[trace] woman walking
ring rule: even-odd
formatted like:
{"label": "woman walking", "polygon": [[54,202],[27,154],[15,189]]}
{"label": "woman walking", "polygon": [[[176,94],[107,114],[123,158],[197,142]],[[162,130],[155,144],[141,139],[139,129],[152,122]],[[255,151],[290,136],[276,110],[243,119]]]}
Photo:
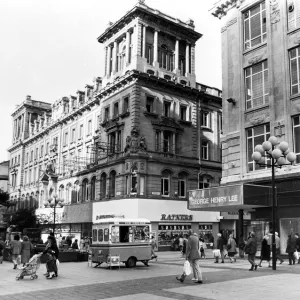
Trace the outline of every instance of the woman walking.
{"label": "woman walking", "polygon": [[230,234],[229,237],[227,244],[228,257],[229,257],[231,263],[236,262],[236,257],[235,259],[236,251],[236,242],[233,237],[233,234]]}
{"label": "woman walking", "polygon": [[21,262],[23,265],[24,266],[29,260],[33,251],[33,246],[31,242],[29,240],[28,236],[23,236],[23,240],[21,248]]}
{"label": "woman walking", "polygon": [[206,259],[205,251],[206,247],[206,244],[203,238],[201,238],[199,239],[200,253],[200,258],[202,258]]}
{"label": "woman walking", "polygon": [[240,258],[244,258],[244,253],[245,255],[244,250],[246,245],[243,235],[240,236],[238,247],[239,249],[239,254]]}
{"label": "woman walking", "polygon": [[288,237],[287,244],[286,253],[288,253],[289,263],[289,265],[295,264],[295,260],[294,253],[296,250],[296,239],[290,235]]}
{"label": "woman walking", "polygon": [[268,242],[269,238],[268,235],[265,235],[261,244],[261,259],[259,264],[257,265],[260,267],[262,267],[261,263],[265,260],[268,262],[268,267],[271,267],[270,262],[271,259],[270,254],[270,245],[269,247]]}
{"label": "woman walking", "polygon": [[20,241],[20,237],[19,235],[15,235],[14,238],[14,240],[10,242],[10,245],[12,253],[12,260],[14,264],[13,270],[14,269],[16,269],[19,265],[21,261],[21,249],[22,245]]}
{"label": "woman walking", "polygon": [[46,275],[47,279],[52,279],[53,277],[57,277],[58,273],[56,261],[58,259],[59,251],[59,250],[56,243],[56,239],[52,236],[49,235],[48,238],[48,243],[44,252],[42,253],[48,255],[48,259],[46,263],[47,273],[43,275]]}

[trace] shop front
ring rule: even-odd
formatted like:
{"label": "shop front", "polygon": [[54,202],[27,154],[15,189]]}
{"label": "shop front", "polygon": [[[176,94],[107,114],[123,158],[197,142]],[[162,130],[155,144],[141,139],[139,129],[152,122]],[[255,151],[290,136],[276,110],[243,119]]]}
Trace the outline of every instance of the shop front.
{"label": "shop front", "polygon": [[[168,250],[179,250],[179,237],[187,234],[189,229],[192,229],[200,235],[200,232],[215,237],[219,229],[220,214],[217,212],[200,212],[202,211],[192,212],[188,211],[186,201],[176,200],[146,199],[131,198],[129,199],[113,200],[109,201],[93,202],[93,219],[95,219],[97,215],[106,214],[110,214],[123,215],[127,218],[144,218],[150,220],[152,227],[151,235],[154,235],[157,241],[159,251]],[[207,226],[204,233],[204,227],[199,227],[202,226]]]}

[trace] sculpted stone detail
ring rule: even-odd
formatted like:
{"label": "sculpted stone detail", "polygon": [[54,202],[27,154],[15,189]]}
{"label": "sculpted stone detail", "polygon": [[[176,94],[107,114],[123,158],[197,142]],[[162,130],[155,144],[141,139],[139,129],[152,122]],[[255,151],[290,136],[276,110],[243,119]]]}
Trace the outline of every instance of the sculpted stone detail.
{"label": "sculpted stone detail", "polygon": [[256,116],[251,118],[250,121],[251,124],[253,125],[257,125],[262,123],[265,122],[266,118],[266,115],[264,114],[262,115]]}
{"label": "sculpted stone detail", "polygon": [[275,24],[280,21],[280,16],[279,1],[277,0],[270,0],[270,20],[272,25]]}
{"label": "sculpted stone detail", "polygon": [[126,141],[126,145],[124,149],[124,152],[127,153],[136,153],[140,151],[144,152],[147,151],[147,146],[146,139],[144,136],[140,136],[140,134],[138,128],[134,127],[131,132],[131,136],[127,136]]}
{"label": "sculpted stone detail", "polygon": [[255,56],[251,58],[248,59],[248,63],[251,65],[258,63],[261,59],[262,59],[263,55],[259,55]]}

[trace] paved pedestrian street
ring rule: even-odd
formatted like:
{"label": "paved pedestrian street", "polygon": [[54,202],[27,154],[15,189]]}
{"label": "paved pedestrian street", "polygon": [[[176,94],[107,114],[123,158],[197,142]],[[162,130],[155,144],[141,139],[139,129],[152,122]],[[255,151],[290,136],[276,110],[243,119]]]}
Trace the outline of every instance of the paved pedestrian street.
{"label": "paved pedestrian street", "polygon": [[41,265],[38,271],[38,279],[32,280],[28,277],[18,281],[14,280],[19,271],[12,269],[12,263],[4,262],[0,267],[0,300],[35,299],[46,299],[50,298],[62,300],[75,299],[87,299],[134,300],[167,300],[171,299],[186,300],[217,300],[221,299],[227,300],[240,299],[247,300],[261,298],[265,300],[272,299],[299,299],[300,291],[300,264],[293,266],[289,266],[286,261],[274,271],[265,264],[255,272],[248,272],[249,264],[246,259],[240,260],[232,264],[228,260],[223,264],[215,264],[213,259],[200,260],[203,276],[203,284],[194,284],[189,276],[183,284],[175,279],[181,272],[184,260],[179,258],[179,252],[159,253],[158,261],[151,262],[149,268],[139,263],[135,269],[128,269],[123,266],[119,268],[109,269],[104,266],[97,268],[90,268],[86,262],[74,263],[61,263],[59,267],[59,277],[48,281],[42,274],[45,272],[45,265]]}

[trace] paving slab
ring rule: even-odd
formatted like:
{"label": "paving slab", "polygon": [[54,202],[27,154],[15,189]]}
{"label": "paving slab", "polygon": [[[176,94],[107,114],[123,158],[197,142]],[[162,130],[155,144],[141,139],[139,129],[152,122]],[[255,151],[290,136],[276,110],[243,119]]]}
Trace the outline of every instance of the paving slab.
{"label": "paving slab", "polygon": [[102,300],[172,300],[175,298],[169,298],[162,296],[152,295],[154,294],[139,293],[141,294],[129,295],[118,297],[108,298]]}

